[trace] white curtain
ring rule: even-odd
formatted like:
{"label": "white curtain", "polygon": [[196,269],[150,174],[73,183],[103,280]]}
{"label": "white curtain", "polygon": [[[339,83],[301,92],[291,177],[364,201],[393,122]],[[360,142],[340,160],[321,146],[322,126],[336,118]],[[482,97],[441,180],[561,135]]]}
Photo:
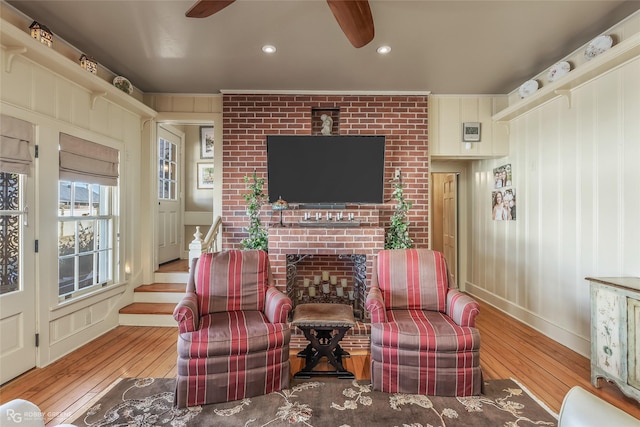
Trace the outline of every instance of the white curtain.
{"label": "white curtain", "polygon": [[32,159],[28,145],[33,143],[34,133],[34,128],[33,124],[10,116],[0,115],[0,172],[25,174],[30,176],[31,172]]}
{"label": "white curtain", "polygon": [[60,133],[59,141],[60,145],[59,159],[60,163],[59,170],[59,176],[60,180],[90,183],[113,186],[117,185],[119,158],[119,154],[118,150],[63,133]]}

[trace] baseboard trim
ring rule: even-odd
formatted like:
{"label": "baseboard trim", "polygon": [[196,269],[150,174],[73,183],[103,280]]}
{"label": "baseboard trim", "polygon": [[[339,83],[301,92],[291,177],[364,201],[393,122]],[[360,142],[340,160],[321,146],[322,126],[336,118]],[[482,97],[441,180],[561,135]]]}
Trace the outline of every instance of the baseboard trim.
{"label": "baseboard trim", "polygon": [[583,356],[589,358],[591,350],[590,343],[590,339],[580,336],[561,327],[531,311],[501,297],[491,293],[467,281],[465,284],[465,291],[474,297],[494,307],[508,315],[524,323],[539,332],[578,353]]}

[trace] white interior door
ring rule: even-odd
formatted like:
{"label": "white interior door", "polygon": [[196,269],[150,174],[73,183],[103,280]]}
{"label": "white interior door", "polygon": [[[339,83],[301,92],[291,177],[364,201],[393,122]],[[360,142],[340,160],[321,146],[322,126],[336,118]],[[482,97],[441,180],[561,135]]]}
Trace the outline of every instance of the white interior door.
{"label": "white interior door", "polygon": [[443,252],[453,279],[457,284],[457,199],[456,174],[447,174],[444,179],[443,186],[443,217],[442,221],[443,225]]}
{"label": "white interior door", "polygon": [[29,211],[34,212],[34,179],[24,175],[0,173],[0,344],[0,385],[36,366],[36,324],[35,257],[33,224],[29,216]]}
{"label": "white interior door", "polygon": [[159,264],[180,258],[182,251],[182,232],[183,228],[180,169],[181,150],[184,134],[173,127],[163,124],[158,124],[158,143],[157,147],[158,159],[157,163],[158,203],[156,239],[157,245],[157,259]]}

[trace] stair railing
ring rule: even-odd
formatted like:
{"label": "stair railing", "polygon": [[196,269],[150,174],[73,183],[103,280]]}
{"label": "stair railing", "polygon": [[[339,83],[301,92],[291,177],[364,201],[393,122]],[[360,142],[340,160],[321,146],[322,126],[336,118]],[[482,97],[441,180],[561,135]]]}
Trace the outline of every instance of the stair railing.
{"label": "stair railing", "polygon": [[209,252],[218,252],[218,236],[221,231],[222,225],[222,220],[219,215],[209,229],[204,239],[202,239],[202,234],[200,231],[200,226],[196,226],[196,231],[194,234],[194,240],[189,245],[189,269],[191,266],[193,258],[198,258],[202,253]]}

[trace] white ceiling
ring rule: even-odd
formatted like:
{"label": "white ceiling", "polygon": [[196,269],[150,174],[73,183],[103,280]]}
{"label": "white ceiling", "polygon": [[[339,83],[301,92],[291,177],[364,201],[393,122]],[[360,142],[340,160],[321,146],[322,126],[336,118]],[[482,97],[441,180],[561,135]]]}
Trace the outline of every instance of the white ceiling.
{"label": "white ceiling", "polygon": [[[221,90],[398,91],[428,91],[439,94],[500,94],[509,92],[640,8],[640,1],[589,0],[555,1],[492,1],[370,0],[375,27],[375,39],[360,50],[352,47],[338,26],[326,2],[322,0],[239,0],[215,15],[202,19],[186,18],[184,14],[196,0],[160,1],[119,1],[113,0],[67,1],[6,0],[10,5],[49,28],[58,37],[67,41],[115,73],[125,76],[141,91],[151,93],[216,93]],[[391,54],[380,56],[375,51],[382,43],[392,46]],[[260,51],[263,44],[277,45],[277,52],[269,56]]]}

